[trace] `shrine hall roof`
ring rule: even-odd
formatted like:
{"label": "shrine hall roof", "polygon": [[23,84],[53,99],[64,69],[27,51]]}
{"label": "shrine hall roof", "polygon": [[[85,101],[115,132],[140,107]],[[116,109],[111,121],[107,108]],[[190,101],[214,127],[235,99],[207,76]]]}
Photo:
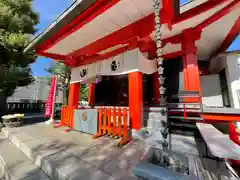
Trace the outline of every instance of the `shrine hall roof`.
{"label": "shrine hall roof", "polygon": [[35,37],[32,40],[28,46],[25,50],[26,51],[30,49],[33,49],[39,45],[40,45],[46,40],[56,33],[63,27],[67,24],[71,22],[73,20],[83,12],[89,7],[97,1],[98,0],[75,0],[71,5],[71,6],[66,9],[61,15],[48,26],[45,30],[40,33]]}
{"label": "shrine hall roof", "polygon": [[[96,2],[98,0],[76,0],[55,20],[43,31],[35,37],[32,40],[28,46],[25,50],[26,51],[30,49],[33,49],[39,45],[43,44],[42,43],[53,35],[61,29],[64,25],[69,23],[82,13],[88,8]],[[203,2],[208,1],[206,0],[200,0],[196,1],[188,2],[182,5],[181,11],[183,12],[192,8],[198,5]]]}
{"label": "shrine hall roof", "polygon": [[[155,44],[155,36],[153,8],[153,0],[77,0],[44,31],[35,38],[28,46],[25,50],[35,49],[38,55],[45,56],[58,60],[68,61],[70,57],[80,57],[77,61],[89,62],[106,54],[117,50],[121,50],[130,45],[130,39],[138,37],[140,44],[144,44],[144,48],[149,48],[146,44],[150,45]],[[167,24],[163,24],[161,28],[163,44],[163,54],[166,58],[173,54],[181,55],[184,50],[181,43],[183,34],[185,30],[194,30],[194,32],[201,32],[199,39],[195,42],[198,49],[198,56],[199,60],[208,60],[217,53],[224,52],[234,39],[239,34],[240,22],[240,0],[195,0],[181,6],[178,15],[176,15],[172,23],[172,29],[168,28]]]}

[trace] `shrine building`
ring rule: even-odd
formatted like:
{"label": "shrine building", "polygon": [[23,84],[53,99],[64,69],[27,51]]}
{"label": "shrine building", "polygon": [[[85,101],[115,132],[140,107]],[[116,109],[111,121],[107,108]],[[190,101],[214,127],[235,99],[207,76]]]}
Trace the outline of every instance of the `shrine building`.
{"label": "shrine building", "polygon": [[[42,32],[30,42],[25,51],[34,50],[38,56],[48,57],[56,61],[60,61],[71,68],[71,76],[68,105],[73,111],[78,109],[80,84],[89,84],[89,104],[92,109],[98,109],[102,107],[113,108],[124,108],[128,114],[129,125],[131,129],[141,129],[149,118],[145,117],[146,112],[153,111],[155,107],[166,107],[168,116],[191,118],[194,111],[186,111],[188,104],[199,105],[197,110],[201,111],[200,115],[194,116],[195,120],[204,120],[213,122],[226,121],[239,121],[240,113],[235,108],[240,107],[236,91],[240,89],[233,81],[240,78],[239,68],[240,60],[239,51],[226,53],[227,49],[238,35],[240,27],[240,0],[197,0],[181,5],[179,0],[162,0],[160,7],[155,7],[154,0],[77,0]],[[216,110],[216,107],[235,110],[233,115],[231,112],[222,114],[221,110]],[[175,104],[180,108],[170,114],[171,108]],[[66,125],[74,127],[74,118]],[[163,98],[166,102],[162,103]]]}

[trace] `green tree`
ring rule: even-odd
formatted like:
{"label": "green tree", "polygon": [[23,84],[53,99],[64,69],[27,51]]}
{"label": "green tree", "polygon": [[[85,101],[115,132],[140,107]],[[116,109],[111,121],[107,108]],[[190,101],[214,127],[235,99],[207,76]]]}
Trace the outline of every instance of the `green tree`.
{"label": "green tree", "polygon": [[81,84],[80,89],[80,100],[83,101],[88,101],[88,85],[85,84]]}
{"label": "green tree", "polygon": [[29,64],[35,61],[36,57],[33,51],[30,51],[26,53],[23,52],[29,41],[31,37],[36,31],[35,26],[38,22],[38,16],[32,9],[32,0],[0,0],[0,70],[0,87],[3,91],[5,99],[13,94],[15,89],[20,86],[25,86],[33,82],[34,80],[31,74]]}
{"label": "green tree", "polygon": [[[58,82],[57,86],[58,90],[64,91],[63,92],[63,104],[66,105],[67,105],[68,96],[69,92],[69,86],[70,82],[71,72],[70,68],[66,66],[61,62],[59,61],[54,63],[49,67],[51,68],[46,69],[46,71],[52,74],[57,76],[58,78]],[[80,88],[80,95],[79,100],[88,101],[88,85],[86,85],[82,84]]]}
{"label": "green tree", "polygon": [[[67,105],[68,96],[69,88],[70,77],[71,73],[70,68],[64,65],[64,63],[58,61],[58,62],[51,64],[49,68],[44,70],[50,73],[57,76],[57,90],[61,90],[63,93],[63,97],[62,97],[64,106],[65,105]],[[50,80],[49,82],[51,82]]]}

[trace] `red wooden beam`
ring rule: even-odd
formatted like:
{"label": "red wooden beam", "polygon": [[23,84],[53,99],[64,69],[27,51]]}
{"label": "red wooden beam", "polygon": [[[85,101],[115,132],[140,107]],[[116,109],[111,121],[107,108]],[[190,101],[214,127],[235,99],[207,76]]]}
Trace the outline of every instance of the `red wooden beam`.
{"label": "red wooden beam", "polygon": [[90,106],[94,106],[95,102],[95,85],[96,84],[92,83],[90,85],[89,83],[88,97],[88,101]]}
{"label": "red wooden beam", "polygon": [[[74,62],[69,62],[69,64],[68,65],[73,67],[85,65],[90,63],[94,63],[112,57],[130,50],[130,49],[134,49],[137,48],[137,43],[134,47],[133,44],[131,47],[128,45],[106,53],[105,54],[90,56],[92,57],[86,57],[82,59],[78,56],[72,56],[72,57],[74,60]],[[70,56],[58,55],[60,54],[44,53],[40,52],[36,54],[51,58],[55,60],[70,61],[71,61]],[[164,59],[168,59],[178,57],[183,55],[185,53],[182,51],[176,51],[178,52],[173,52],[168,54],[164,54],[163,57]],[[141,45],[141,47],[143,46],[149,50],[150,50],[151,46],[149,44],[149,47],[145,47],[145,45]],[[145,50],[141,52],[145,52]],[[77,62],[76,63],[76,64],[73,63]]]}
{"label": "red wooden beam", "polygon": [[[112,1],[104,0],[99,0],[91,6],[79,16],[75,19],[69,24],[66,25],[57,33],[49,39],[44,42],[37,50],[42,52],[48,49],[72,33],[84,26],[84,25],[92,20],[119,2],[119,0],[110,0]],[[175,24],[191,18],[208,10],[226,1],[227,0],[209,0],[209,1],[198,6],[177,16],[177,17],[173,23]],[[152,19],[148,22],[144,22],[150,25],[149,26],[153,27],[154,25],[154,16],[152,13],[150,16]],[[165,22],[170,20],[166,18]]]}
{"label": "red wooden beam", "polygon": [[45,52],[41,52],[37,51],[37,55],[46,57],[51,58],[55,60],[66,60],[67,58],[67,56],[58,54],[49,53]]}
{"label": "red wooden beam", "polygon": [[165,54],[161,57],[166,60],[168,59],[175,58],[176,58],[184,55],[184,51],[176,51],[178,52],[174,52],[167,54]]}
{"label": "red wooden beam", "polygon": [[[200,92],[201,90],[199,75],[198,61],[197,54],[197,48],[195,42],[196,40],[200,38],[200,33],[196,33],[196,31],[189,29],[190,30],[185,30],[183,34],[184,38],[182,44],[182,50],[185,52],[183,56],[182,57],[183,64],[184,80],[184,89],[190,91],[196,91]],[[198,102],[199,102],[199,98],[186,98],[188,102],[193,102],[191,101]]]}
{"label": "red wooden beam", "polygon": [[228,48],[232,43],[238,36],[240,33],[240,17],[238,17],[238,18],[231,30],[226,37],[224,41],[219,49],[216,54],[218,54],[218,53],[226,51]]}
{"label": "red wooden beam", "polygon": [[142,82],[143,76],[141,72],[133,72],[128,74],[129,95],[129,109],[130,115],[129,113],[131,128],[134,129],[139,130],[143,125],[143,95]]}
{"label": "red wooden beam", "polygon": [[[85,54],[89,54],[92,55],[100,52],[101,51],[106,49],[117,45],[123,43],[129,39],[133,37],[139,37],[140,39],[144,37],[149,35],[153,30],[154,32],[154,15],[152,14],[132,24],[128,25],[128,26],[98,40],[70,54],[76,56]],[[197,15],[204,11],[206,11],[220,4],[215,1],[210,1],[210,3],[204,3],[204,6],[200,5],[200,7],[204,8],[200,11],[200,8],[196,7],[193,11],[187,11],[186,15],[181,16],[180,19],[181,21],[186,20],[185,17],[192,18],[192,17]],[[164,39],[163,40],[163,47],[166,43],[170,42],[173,43],[177,43],[181,42],[182,38],[182,34],[178,34],[178,35]],[[222,0],[221,3],[222,3],[226,0]],[[176,22],[173,23],[177,23],[177,20]]]}
{"label": "red wooden beam", "polygon": [[166,24],[164,23],[168,24],[168,27],[171,31],[172,27],[172,23],[175,15],[174,12],[174,7],[173,0],[163,0],[162,3],[163,8],[161,9],[160,14],[160,18],[161,16],[160,20],[162,24]]}
{"label": "red wooden beam", "polygon": [[127,46],[123,47],[122,47],[107,53],[99,55],[97,55],[87,58],[82,61],[77,60],[77,62],[76,66],[81,66],[87,64],[94,63],[98,61],[104,60],[117,55],[125,52],[129,50],[129,47]]}
{"label": "red wooden beam", "polygon": [[[110,0],[112,1],[106,0],[99,0],[91,6],[69,24],[66,25],[57,33],[49,39],[44,42],[38,49],[38,51],[44,51],[48,49],[57,43],[77,30],[81,28],[86,24],[91,21],[98,16],[106,11],[113,6],[117,4],[120,0]],[[172,19],[174,18],[172,1],[169,2],[169,0],[164,0],[163,5],[165,7],[163,12],[161,14],[164,16],[160,19],[165,23],[168,23],[170,27],[171,25]],[[150,21],[154,21],[154,14],[151,14],[152,20]]]}
{"label": "red wooden beam", "polygon": [[183,33],[179,34],[176,35],[162,40],[162,43],[163,47],[168,43],[174,44],[178,44],[178,43],[182,42],[183,38]]}
{"label": "red wooden beam", "polygon": [[[200,32],[205,28],[211,24],[218,20],[222,17],[228,14],[234,8],[239,8],[239,6],[240,2],[237,0],[235,0],[227,6],[215,14],[210,17],[209,18],[198,25],[194,27],[190,28],[193,30],[199,33]],[[163,41],[163,46],[170,42],[170,43],[174,44],[182,42],[183,37],[183,33],[161,40]],[[232,41],[232,39],[228,39],[228,41]],[[237,27],[236,30],[238,30]]]}
{"label": "red wooden beam", "polygon": [[176,17],[173,22],[173,24],[176,24],[189,19],[200,14],[213,8],[229,0],[208,0],[208,1],[199,5],[198,6],[191,9],[185,12],[184,12],[177,16]]}
{"label": "red wooden beam", "polygon": [[150,15],[128,26],[121,29],[90,44],[70,54],[74,56],[75,56],[87,54],[89,55],[93,55],[98,53],[104,50],[117,45],[126,43],[134,37],[138,37],[140,39],[144,37],[149,35],[154,29],[154,15]]}
{"label": "red wooden beam", "polygon": [[44,42],[38,49],[38,51],[44,51],[48,49],[60,41],[74,32],[79,29],[86,24],[91,21],[98,16],[103,13],[110,8],[120,1],[121,0],[110,0],[112,1],[106,0],[98,0],[91,6],[87,9],[80,15],[70,23],[66,25],[61,29],[54,35],[49,39]]}
{"label": "red wooden beam", "polygon": [[[140,39],[144,39],[144,37],[148,36],[154,29],[154,18],[153,14],[152,14],[128,26],[105,37],[93,43],[70,54],[70,56],[77,57],[87,54],[91,57],[83,57],[84,61],[78,59],[77,65],[81,65],[84,64],[98,61],[112,56],[116,55],[116,53],[121,53],[128,50],[124,49],[119,49],[115,51],[107,53],[103,55],[97,55],[97,53],[114,46],[128,42],[131,38],[136,37]],[[198,26],[194,28],[199,31],[199,29],[203,28],[217,20],[221,17],[227,14],[233,6],[237,4],[237,1],[235,1],[229,5],[215,15],[211,17],[207,21],[202,23]],[[217,5],[215,0],[212,0],[211,3],[205,3],[204,7],[202,11],[197,7],[190,11],[190,10],[185,13],[189,15],[179,15],[182,16],[178,19],[186,20],[186,17],[190,18],[201,13],[201,12],[206,11],[213,7]],[[183,37],[182,33],[177,35],[163,40],[163,47],[167,43],[180,43]],[[68,59],[66,56],[62,55],[49,53],[38,51],[38,55],[46,56],[55,59],[64,60]],[[146,51],[146,47],[151,52],[153,52],[155,48],[152,44],[148,45],[141,46],[142,43],[139,43],[140,50]],[[167,55],[164,55],[164,58],[169,58],[176,57],[176,55],[180,55],[184,52],[180,51],[179,52],[171,53]],[[81,28],[80,24],[79,26],[74,27],[76,30],[76,27]],[[226,0],[223,0],[219,3],[222,3]],[[65,36],[70,34],[69,31]],[[78,22],[74,20],[75,24]],[[193,10],[197,8],[199,10]],[[190,12],[193,14],[190,16]],[[73,29],[70,31],[73,32]],[[179,21],[174,21],[177,22]]]}
{"label": "red wooden beam", "polygon": [[240,114],[233,114],[235,115],[229,114],[222,114],[212,113],[210,114],[203,114],[202,116],[204,120],[218,121],[222,121],[226,122],[227,120],[227,122],[234,121],[239,121],[240,117]]}
{"label": "red wooden beam", "polygon": [[195,29],[198,31],[200,31],[208,26],[214,22],[218,20],[229,13],[229,12],[233,10],[233,9],[240,8],[240,1],[238,0],[236,0],[234,1],[225,7],[221,10],[216,13],[203,22],[196,26]]}

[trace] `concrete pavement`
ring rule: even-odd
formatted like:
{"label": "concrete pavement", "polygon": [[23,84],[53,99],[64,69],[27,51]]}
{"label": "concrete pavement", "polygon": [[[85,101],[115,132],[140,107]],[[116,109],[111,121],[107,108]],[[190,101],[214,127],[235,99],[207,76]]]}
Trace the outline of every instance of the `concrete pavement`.
{"label": "concrete pavement", "polygon": [[[138,180],[132,173],[133,168],[139,163],[144,152],[145,146],[140,142],[136,142],[128,144],[122,148],[117,147],[119,140],[109,137],[104,137],[94,140],[93,140],[91,135],[85,134],[77,131],[65,132],[66,127],[54,129],[51,125],[46,125],[45,122],[31,125],[14,128],[4,128],[3,132],[17,149],[23,152],[29,159],[33,163],[52,179],[57,180]],[[194,174],[198,172],[211,175],[202,163],[206,161],[201,160],[206,154],[206,148],[203,142],[198,142],[194,140],[194,138],[176,135],[171,135],[171,141],[172,151],[184,153],[189,159],[189,171]],[[223,173],[221,180],[229,180],[229,174]],[[233,177],[232,180],[236,180]]]}

